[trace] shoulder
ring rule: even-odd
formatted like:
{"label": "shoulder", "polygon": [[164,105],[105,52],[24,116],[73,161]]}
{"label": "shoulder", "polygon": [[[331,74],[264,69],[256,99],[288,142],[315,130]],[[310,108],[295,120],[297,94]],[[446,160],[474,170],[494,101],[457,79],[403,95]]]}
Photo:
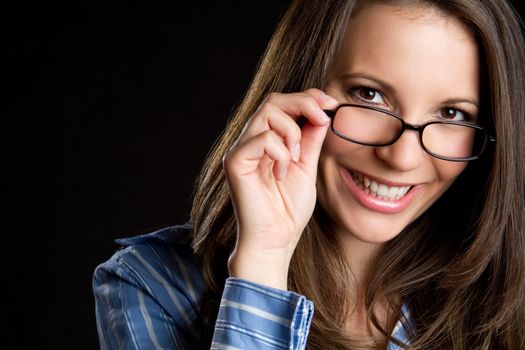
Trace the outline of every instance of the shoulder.
{"label": "shoulder", "polygon": [[120,299],[114,303],[125,300],[128,305],[134,301],[137,294],[137,304],[142,300],[149,301],[145,305],[161,309],[175,323],[184,328],[191,327],[197,317],[198,307],[206,288],[202,275],[200,265],[190,245],[189,224],[164,228],[144,235],[115,240],[123,247],[108,260],[97,267],[94,274],[93,285],[98,304],[108,304],[112,303],[101,299],[108,298]]}
{"label": "shoulder", "polygon": [[115,253],[107,263],[112,264],[116,264],[140,276],[150,278],[154,278],[158,281],[177,285],[181,283],[185,285],[189,282],[199,279],[201,276],[199,264],[191,249],[189,232],[190,228],[188,225],[167,227],[144,235],[118,239],[115,241],[124,248]]}

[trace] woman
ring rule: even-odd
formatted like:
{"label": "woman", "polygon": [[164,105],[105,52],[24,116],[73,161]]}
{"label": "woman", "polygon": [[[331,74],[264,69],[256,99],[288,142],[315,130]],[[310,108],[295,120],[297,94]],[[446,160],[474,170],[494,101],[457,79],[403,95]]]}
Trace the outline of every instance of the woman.
{"label": "woman", "polygon": [[209,348],[220,349],[312,348],[319,349],[525,349],[524,168],[524,80],[524,46],[517,17],[505,1],[322,1],[294,1],[277,28],[245,99],[207,161],[197,185],[190,226],[169,228],[152,234],[120,241],[127,247],[97,269],[94,283],[102,348]]}

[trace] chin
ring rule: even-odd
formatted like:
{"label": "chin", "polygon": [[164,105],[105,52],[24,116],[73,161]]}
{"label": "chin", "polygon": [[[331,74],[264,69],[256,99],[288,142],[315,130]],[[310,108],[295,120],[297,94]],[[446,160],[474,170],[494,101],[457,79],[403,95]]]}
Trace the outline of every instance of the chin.
{"label": "chin", "polygon": [[321,174],[318,183],[318,200],[329,218],[337,236],[344,241],[356,239],[361,242],[375,244],[385,243],[393,239],[401,233],[404,229],[407,226],[418,217],[425,208],[419,207],[406,207],[395,212],[391,212],[372,210],[370,208],[363,206],[347,188],[347,183],[344,181],[322,181],[324,176]]}
{"label": "chin", "polygon": [[338,236],[343,240],[352,239],[356,239],[364,243],[379,244],[385,243],[397,237],[412,220],[395,220],[401,218],[395,218],[390,215],[378,215],[375,213],[362,213],[363,210],[350,205],[346,207],[346,210],[341,210],[341,207],[337,208],[330,208],[330,203],[326,203],[322,198],[319,198],[321,204],[325,209],[331,220],[334,228]]}

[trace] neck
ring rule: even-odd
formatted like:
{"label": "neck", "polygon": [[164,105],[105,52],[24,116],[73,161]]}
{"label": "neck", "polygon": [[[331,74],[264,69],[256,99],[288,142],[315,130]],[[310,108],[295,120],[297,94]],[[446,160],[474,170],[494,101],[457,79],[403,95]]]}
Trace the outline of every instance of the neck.
{"label": "neck", "polygon": [[[380,339],[384,336],[375,329],[369,325],[365,304],[365,298],[369,281],[383,243],[372,243],[364,242],[345,232],[339,234],[339,238],[343,247],[346,259],[351,269],[352,275],[350,278],[355,281],[355,295],[349,295],[351,311],[350,316],[345,325],[349,333],[355,336],[360,336],[371,337],[376,339]],[[381,300],[375,308],[380,321],[386,326],[389,322],[386,315],[387,305],[386,300]]]}
{"label": "neck", "polygon": [[346,259],[351,268],[358,292],[358,296],[364,296],[368,282],[380,250],[384,243],[374,243],[364,242],[347,233],[339,234],[339,238],[343,247]]}

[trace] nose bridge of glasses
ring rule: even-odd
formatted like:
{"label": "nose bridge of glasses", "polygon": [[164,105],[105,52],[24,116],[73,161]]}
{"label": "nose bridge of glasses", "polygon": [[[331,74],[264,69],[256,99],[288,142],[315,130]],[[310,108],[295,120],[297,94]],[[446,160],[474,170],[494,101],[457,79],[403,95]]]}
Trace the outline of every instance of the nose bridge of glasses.
{"label": "nose bridge of glasses", "polygon": [[[416,148],[420,147],[425,148],[423,144],[422,131],[424,129],[424,125],[416,125],[405,122],[404,120],[400,118],[401,126],[396,136],[391,143],[393,145],[402,143],[403,145],[409,147],[403,147],[408,151],[411,149],[415,150],[414,147]],[[409,131],[414,131],[415,133],[411,135],[406,133],[407,129]],[[399,139],[403,138],[403,140]]]}
{"label": "nose bridge of glasses", "polygon": [[401,118],[402,124],[402,130],[399,132],[402,133],[406,130],[410,130],[418,132],[420,135],[424,128],[425,128],[426,124],[412,124],[407,122],[402,119]]}
{"label": "nose bridge of glasses", "polygon": [[402,171],[406,171],[417,168],[421,164],[425,150],[419,132],[413,133],[405,133],[405,130],[418,131],[419,127],[404,123],[395,136],[389,143],[375,149],[376,154],[393,168]]}
{"label": "nose bridge of glasses", "polygon": [[376,110],[374,112],[389,116],[391,117],[387,119],[393,120],[397,118],[397,132],[393,139],[390,143],[395,143],[404,135],[406,130],[415,131],[417,136],[422,143],[422,132],[426,125],[427,124],[413,124],[405,121],[405,120],[402,116],[389,111],[380,110]]}

